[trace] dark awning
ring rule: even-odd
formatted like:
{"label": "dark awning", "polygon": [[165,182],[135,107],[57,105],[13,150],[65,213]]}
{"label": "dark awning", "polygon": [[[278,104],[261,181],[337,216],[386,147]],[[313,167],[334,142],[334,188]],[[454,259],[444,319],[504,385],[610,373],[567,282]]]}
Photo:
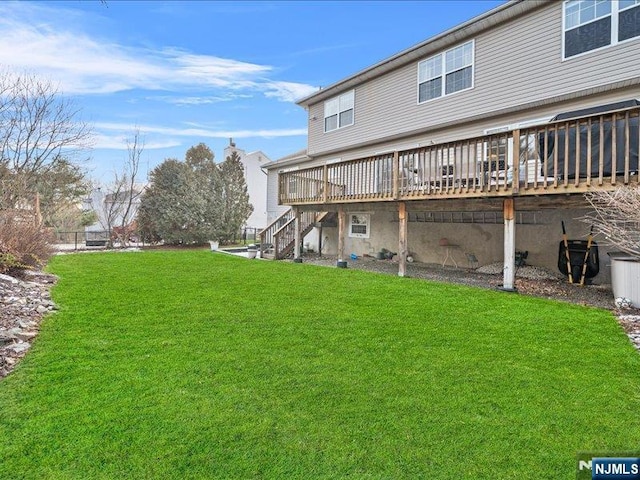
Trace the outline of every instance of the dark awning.
{"label": "dark awning", "polygon": [[640,105],[640,101],[636,99],[624,101],[577,110],[561,113],[555,116],[551,121],[560,120],[564,120],[574,118],[594,115],[629,108]]}

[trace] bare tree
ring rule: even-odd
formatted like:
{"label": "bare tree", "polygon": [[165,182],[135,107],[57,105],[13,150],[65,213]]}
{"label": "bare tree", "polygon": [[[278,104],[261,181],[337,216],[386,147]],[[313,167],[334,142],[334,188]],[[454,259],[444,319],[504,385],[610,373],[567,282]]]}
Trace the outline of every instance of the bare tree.
{"label": "bare tree", "polygon": [[141,137],[139,129],[136,129],[132,138],[127,140],[127,146],[128,156],[127,161],[122,170],[114,172],[114,179],[106,188],[106,193],[101,205],[102,213],[98,215],[104,228],[110,233],[109,243],[111,247],[116,240],[123,248],[129,246],[130,240],[136,229],[135,220],[137,212],[136,204],[142,192],[137,185],[141,156],[144,150],[144,141]]}
{"label": "bare tree", "polygon": [[123,213],[121,219],[119,235],[121,235],[120,242],[123,246],[128,245],[129,239],[136,229],[135,220],[137,210],[134,206],[143,191],[137,189],[136,182],[138,178],[140,165],[141,156],[144,150],[144,140],[140,138],[140,131],[136,129],[133,138],[127,140],[128,162],[122,180],[128,185],[124,197]]}
{"label": "bare tree", "polygon": [[89,147],[92,134],[90,127],[79,119],[79,111],[70,100],[64,98],[56,86],[49,82],[27,74],[18,75],[10,72],[0,73],[0,193],[0,209],[13,209],[21,202],[34,197],[42,181],[52,174],[68,168],[69,161]]}
{"label": "bare tree", "polygon": [[604,242],[620,250],[640,258],[640,188],[630,186],[622,186],[612,191],[595,191],[586,193],[585,197],[592,207],[594,211],[579,219],[583,222],[593,226],[594,232],[604,237]]}

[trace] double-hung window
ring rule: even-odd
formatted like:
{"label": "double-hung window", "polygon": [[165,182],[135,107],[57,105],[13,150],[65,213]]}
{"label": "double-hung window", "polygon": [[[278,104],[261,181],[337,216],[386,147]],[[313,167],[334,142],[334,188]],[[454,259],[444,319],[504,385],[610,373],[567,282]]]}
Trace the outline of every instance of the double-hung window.
{"label": "double-hung window", "polygon": [[640,36],[640,0],[567,0],[563,5],[563,23],[564,59],[569,58],[587,52],[608,46]]}
{"label": "double-hung window", "polygon": [[618,4],[618,41],[624,41],[636,37],[640,37],[640,0],[620,0]]}
{"label": "double-hung window", "polygon": [[324,105],[324,131],[327,132],[340,128],[354,124],[354,107],[355,93],[352,89],[351,91],[326,101]]}
{"label": "double-hung window", "polygon": [[420,103],[467,89],[472,88],[473,84],[474,54],[474,40],[455,47],[418,63],[418,99]]}

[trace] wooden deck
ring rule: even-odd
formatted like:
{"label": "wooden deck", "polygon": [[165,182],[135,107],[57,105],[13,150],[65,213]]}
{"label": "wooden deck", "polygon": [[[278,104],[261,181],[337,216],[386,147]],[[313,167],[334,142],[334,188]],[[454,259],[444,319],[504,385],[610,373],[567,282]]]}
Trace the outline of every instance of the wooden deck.
{"label": "wooden deck", "polygon": [[294,206],[325,206],[351,203],[398,202],[421,200],[537,196],[576,194],[598,189],[612,189],[619,185],[638,184],[638,148],[640,141],[639,123],[640,107],[632,107],[602,114],[574,118],[473,138],[285,172],[279,174],[279,203]]}

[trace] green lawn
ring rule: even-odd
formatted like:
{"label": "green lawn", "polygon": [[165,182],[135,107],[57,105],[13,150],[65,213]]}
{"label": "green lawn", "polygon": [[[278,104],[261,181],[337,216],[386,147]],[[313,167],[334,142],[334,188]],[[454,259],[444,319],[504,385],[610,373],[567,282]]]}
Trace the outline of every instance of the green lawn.
{"label": "green lawn", "polygon": [[250,260],[204,251],[185,251],[72,255],[53,258],[49,269],[62,278],[53,292],[61,311],[47,319],[31,352],[14,373],[0,382],[0,478],[37,479],[189,479],[312,479],[316,478],[395,479],[546,479],[575,478],[575,452],[635,450],[640,444],[640,357],[609,312],[510,294],[362,272],[287,263]]}

